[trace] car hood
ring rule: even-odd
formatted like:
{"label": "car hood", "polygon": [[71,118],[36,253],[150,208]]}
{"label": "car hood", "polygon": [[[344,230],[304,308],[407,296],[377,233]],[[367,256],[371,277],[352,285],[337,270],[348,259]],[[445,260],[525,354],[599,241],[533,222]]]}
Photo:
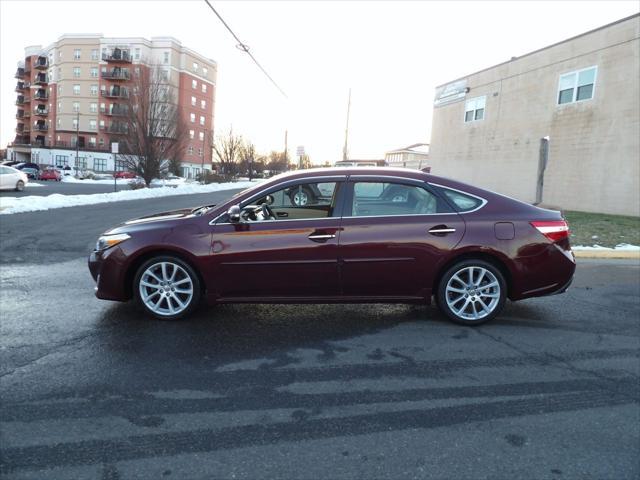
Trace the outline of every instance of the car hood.
{"label": "car hood", "polygon": [[[122,233],[134,231],[145,230],[158,227],[166,227],[171,228],[175,222],[179,222],[185,219],[190,219],[196,217],[195,213],[200,207],[195,208],[181,209],[157,213],[129,220],[105,232],[105,234],[109,234]],[[207,207],[213,207],[212,204]]]}

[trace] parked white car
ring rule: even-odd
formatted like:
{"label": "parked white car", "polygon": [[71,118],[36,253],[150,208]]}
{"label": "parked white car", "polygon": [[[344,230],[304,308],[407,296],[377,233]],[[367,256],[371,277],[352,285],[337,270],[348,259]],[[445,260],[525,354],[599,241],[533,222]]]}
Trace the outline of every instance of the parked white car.
{"label": "parked white car", "polygon": [[7,190],[11,190],[22,191],[28,182],[28,178],[25,173],[12,167],[6,166],[2,165],[4,166],[0,166],[0,189]]}

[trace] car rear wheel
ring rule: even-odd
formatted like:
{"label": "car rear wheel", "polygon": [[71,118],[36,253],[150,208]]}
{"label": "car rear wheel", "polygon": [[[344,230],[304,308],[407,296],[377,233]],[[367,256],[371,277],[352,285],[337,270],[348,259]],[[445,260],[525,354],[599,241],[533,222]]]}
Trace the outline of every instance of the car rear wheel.
{"label": "car rear wheel", "polygon": [[19,192],[23,191],[24,189],[25,184],[24,183],[22,180],[19,180],[16,184],[15,190]]}
{"label": "car rear wheel", "polygon": [[314,203],[314,197],[311,191],[305,188],[300,189],[296,188],[290,193],[290,199],[293,205],[300,207],[306,206],[310,204]]}
{"label": "car rear wheel", "polygon": [[185,262],[175,257],[167,256],[159,256],[146,261],[137,271],[134,282],[134,288],[136,299],[143,309],[156,318],[164,320],[174,320],[186,317],[196,308],[200,301],[201,289],[199,278],[193,268]]}
{"label": "car rear wheel", "polygon": [[447,270],[440,280],[436,297],[438,305],[442,312],[454,322],[464,325],[477,325],[485,323],[496,317],[503,308],[506,300],[506,283],[504,277],[498,268],[488,262],[470,259],[459,262]]}

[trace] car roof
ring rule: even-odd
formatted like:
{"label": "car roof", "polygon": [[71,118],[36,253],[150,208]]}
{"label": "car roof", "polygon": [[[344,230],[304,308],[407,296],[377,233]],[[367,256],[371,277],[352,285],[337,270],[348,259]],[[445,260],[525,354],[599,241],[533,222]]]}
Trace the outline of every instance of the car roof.
{"label": "car roof", "polygon": [[382,176],[392,176],[425,180],[430,176],[423,172],[416,170],[403,168],[381,167],[369,166],[371,167],[333,167],[315,168],[300,170],[296,170],[283,173],[271,178],[280,180],[289,178],[291,179],[303,177],[338,176],[353,175]]}

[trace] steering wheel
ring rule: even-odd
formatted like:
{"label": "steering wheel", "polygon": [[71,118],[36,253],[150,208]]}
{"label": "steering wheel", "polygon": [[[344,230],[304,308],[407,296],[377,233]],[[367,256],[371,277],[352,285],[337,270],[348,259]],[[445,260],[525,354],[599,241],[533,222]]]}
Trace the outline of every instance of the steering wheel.
{"label": "steering wheel", "polygon": [[277,218],[273,211],[267,203],[263,203],[261,206],[262,214],[264,219],[274,220],[278,219]]}

